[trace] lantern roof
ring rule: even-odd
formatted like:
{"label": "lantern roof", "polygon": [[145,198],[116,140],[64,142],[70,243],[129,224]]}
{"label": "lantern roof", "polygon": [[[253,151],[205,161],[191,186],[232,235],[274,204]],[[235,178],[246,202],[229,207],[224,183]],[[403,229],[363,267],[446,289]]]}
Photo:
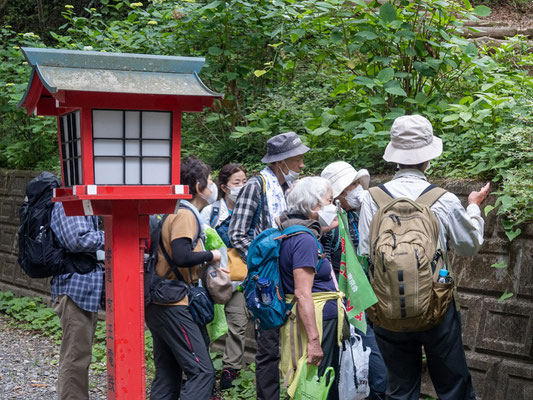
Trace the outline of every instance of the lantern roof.
{"label": "lantern roof", "polygon": [[154,55],[123,53],[110,53],[104,52],[23,47],[22,52],[33,69],[29,84],[19,106],[25,106],[29,112],[34,111],[28,109],[27,98],[32,97],[30,93],[33,81],[38,78],[45,90],[55,98],[54,94],[63,91],[160,95],[183,96],[196,96],[214,98],[223,96],[207,88],[200,79],[198,75],[205,61],[203,57],[162,56]]}

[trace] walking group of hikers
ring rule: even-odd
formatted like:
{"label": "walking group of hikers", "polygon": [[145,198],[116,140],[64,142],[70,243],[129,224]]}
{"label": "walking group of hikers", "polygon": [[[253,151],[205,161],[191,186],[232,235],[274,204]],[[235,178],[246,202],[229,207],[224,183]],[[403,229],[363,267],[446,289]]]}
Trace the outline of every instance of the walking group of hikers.
{"label": "walking group of hikers", "polygon": [[[193,199],[182,202],[178,212],[159,219],[157,240],[152,239],[154,277],[175,283],[153,294],[145,310],[146,322],[153,336],[155,376],[150,389],[151,399],[215,399],[219,390],[230,388],[243,364],[246,327],[251,316],[255,322],[256,352],[256,386],[258,400],[280,399],[280,377],[290,398],[325,399],[419,399],[423,348],[432,382],[440,400],[476,399],[461,340],[461,318],[453,295],[453,276],[447,255],[450,248],[462,255],[475,255],[482,244],[484,223],[479,207],[488,194],[489,185],[470,194],[466,211],[455,195],[428,183],[424,173],[431,161],[442,153],[442,141],[433,135],[431,123],[420,115],[398,117],[392,125],[390,141],[382,158],[399,167],[391,181],[369,190],[370,174],[343,161],[332,162],[317,176],[299,178],[308,149],[293,131],[269,138],[263,162],[266,166],[252,178],[240,164],[227,164],[218,173],[218,185],[211,179],[210,168],[194,155],[181,161],[180,184],[188,186]],[[63,399],[87,399],[91,346],[103,292],[104,269],[93,254],[104,246],[104,234],[95,217],[66,217],[61,203],[54,203],[49,230],[58,246],[63,248],[73,267],[53,272],[50,294],[63,331],[59,363],[58,398]],[[221,271],[231,278],[231,293],[225,301],[225,314],[228,328],[223,358],[224,367],[218,389],[209,350],[209,338],[202,315],[201,285],[208,265],[216,264],[227,259],[227,267]],[[350,328],[346,312],[358,299],[346,297],[339,289],[339,278],[353,279],[350,268],[362,268],[366,286],[370,283],[378,301],[366,310],[366,325]],[[359,340],[370,353],[366,375],[358,382],[359,371],[353,371],[354,379],[339,383],[347,347]],[[206,226],[214,227],[225,246],[221,249],[205,250]],[[303,383],[315,366],[324,391],[307,394]],[[345,248],[355,249],[357,265],[346,265]],[[359,385],[370,387],[360,398]],[[33,195],[28,185],[30,207]]]}

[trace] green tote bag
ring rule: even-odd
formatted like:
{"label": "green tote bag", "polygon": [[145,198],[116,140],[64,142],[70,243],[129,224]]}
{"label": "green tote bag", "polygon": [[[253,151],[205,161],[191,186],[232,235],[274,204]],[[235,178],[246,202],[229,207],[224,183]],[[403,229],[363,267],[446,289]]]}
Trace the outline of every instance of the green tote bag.
{"label": "green tote bag", "polygon": [[[293,399],[296,400],[327,400],[328,394],[335,377],[335,373],[333,367],[328,367],[325,371],[322,377],[318,377],[318,366],[310,365],[304,362],[300,373],[299,378]],[[325,383],[329,380],[328,384]]]}

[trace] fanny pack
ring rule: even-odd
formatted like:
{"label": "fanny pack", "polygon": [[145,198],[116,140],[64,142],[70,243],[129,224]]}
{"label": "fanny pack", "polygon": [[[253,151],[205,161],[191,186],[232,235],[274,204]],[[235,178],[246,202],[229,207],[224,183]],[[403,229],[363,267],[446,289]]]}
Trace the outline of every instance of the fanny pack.
{"label": "fanny pack", "polygon": [[[162,285],[160,291],[162,295],[167,296],[167,300],[181,296],[179,300],[169,301],[161,304],[173,303],[178,301],[188,294],[188,304],[189,303],[188,307],[194,322],[200,325],[205,325],[214,319],[214,303],[206,289],[201,284],[201,280],[198,286],[192,285],[192,279],[190,285],[186,283],[183,276],[167,252],[163,245],[161,245],[162,252],[168,264],[179,280],[164,280],[167,282],[174,282],[174,284],[168,284]],[[181,287],[185,287],[185,292],[181,292]]]}
{"label": "fanny pack", "polygon": [[201,286],[191,286],[189,292],[189,310],[194,321],[196,323],[200,325],[205,325],[211,322],[214,318],[214,304],[206,289]]}

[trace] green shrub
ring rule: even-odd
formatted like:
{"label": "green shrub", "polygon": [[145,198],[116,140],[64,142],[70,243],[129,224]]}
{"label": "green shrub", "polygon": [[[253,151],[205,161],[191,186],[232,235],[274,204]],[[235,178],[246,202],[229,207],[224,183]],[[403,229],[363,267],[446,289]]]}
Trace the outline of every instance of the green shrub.
{"label": "green shrub", "polygon": [[[488,15],[491,9],[483,5],[472,6],[468,0],[396,0],[382,4],[376,1],[313,0],[205,1],[155,1],[139,3],[117,0],[105,0],[98,7],[79,11],[67,7],[63,13],[66,24],[51,34],[61,48],[207,57],[201,78],[210,87],[225,94],[225,98],[215,103],[214,109],[184,116],[182,138],[183,154],[197,154],[216,170],[228,162],[241,162],[254,171],[260,170],[267,138],[282,131],[295,130],[311,148],[305,173],[316,173],[332,160],[343,159],[374,174],[393,171],[394,166],[383,162],[382,156],[393,120],[400,115],[420,113],[431,119],[436,134],[444,139],[445,153],[435,161],[432,173],[439,176],[491,179],[498,183],[499,212],[512,226],[510,233],[532,217],[523,208],[533,197],[524,185],[517,185],[531,162],[530,137],[533,78],[526,72],[533,69],[533,57],[525,38],[516,37],[496,48],[478,47],[463,37],[464,22]],[[52,168],[57,165],[56,136],[53,119],[26,117],[14,108],[28,80],[28,71],[16,46],[25,45],[43,46],[33,34],[19,35],[4,26],[0,54],[7,67],[0,72],[0,85],[9,84],[6,94],[0,94],[0,106],[5,116],[0,117],[0,165],[12,168]]]}

